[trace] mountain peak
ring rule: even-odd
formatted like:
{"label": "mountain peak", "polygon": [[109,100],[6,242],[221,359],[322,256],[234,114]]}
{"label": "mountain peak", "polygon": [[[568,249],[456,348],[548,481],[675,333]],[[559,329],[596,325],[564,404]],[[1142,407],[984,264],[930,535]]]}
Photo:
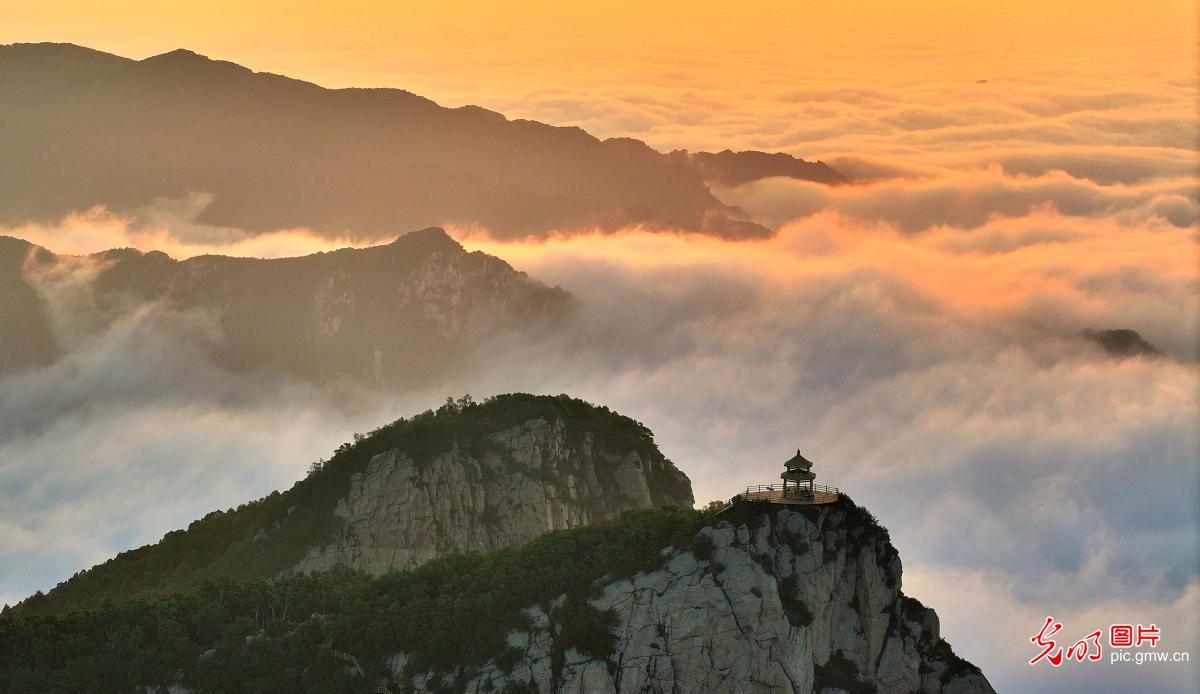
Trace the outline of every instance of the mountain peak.
{"label": "mountain peak", "polygon": [[406,240],[410,241],[449,242],[458,245],[456,241],[441,227],[433,226],[405,233],[399,236],[392,242],[393,244],[400,243]]}
{"label": "mountain peak", "polygon": [[137,62],[142,68],[176,70],[182,71],[186,74],[202,75],[207,80],[221,81],[246,76],[255,76],[254,72],[248,68],[229,61],[217,60],[184,48],[179,48],[168,52],[148,57]]}
{"label": "mountain peak", "polygon": [[[178,590],[190,590],[213,578],[255,578],[344,566],[377,574],[393,569],[409,569],[448,554],[496,549],[530,540],[544,533],[617,518],[623,511],[669,506],[691,507],[694,499],[689,478],[660,453],[649,430],[637,420],[569,396],[511,393],[476,402],[465,396],[410,418],[397,420],[338,448],[327,462],[316,463],[292,488],[227,511],[214,511],[183,530],[170,532],[159,543],[131,550],[76,576],[25,607],[33,613],[51,613]],[[179,572],[181,564],[195,571]]]}
{"label": "mountain peak", "polygon": [[1093,342],[1111,356],[1120,358],[1142,356],[1155,357],[1164,356],[1162,350],[1146,340],[1135,330],[1124,328],[1117,329],[1099,330],[1085,329],[1079,334],[1084,338]]}
{"label": "mountain peak", "polygon": [[210,58],[185,48],[178,48],[168,52],[148,57],[139,62],[148,63],[179,62],[189,61],[196,62],[213,62]]}

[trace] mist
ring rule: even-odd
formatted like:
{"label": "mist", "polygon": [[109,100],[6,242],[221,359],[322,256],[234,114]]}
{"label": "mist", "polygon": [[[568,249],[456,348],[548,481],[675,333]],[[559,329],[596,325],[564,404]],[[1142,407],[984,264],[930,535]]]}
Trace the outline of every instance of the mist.
{"label": "mist", "polygon": [[[569,393],[634,416],[655,431],[662,451],[692,477],[698,501],[728,498],[746,486],[776,480],[781,462],[797,447],[815,462],[820,482],[838,486],[879,515],[907,563],[913,595],[940,611],[948,639],[1001,686],[1035,690],[1046,685],[1022,668],[1025,640],[1048,609],[1070,627],[1093,629],[1099,604],[1167,628],[1173,651],[1199,646],[1195,625],[1179,619],[1181,601],[1196,601],[1198,560],[1197,380],[1195,325],[1177,320],[1196,306],[1196,287],[1185,266],[1193,239],[1166,219],[1134,227],[1039,212],[974,230],[919,234],[830,212],[788,224],[772,240],[736,243],[639,231],[514,244],[464,232],[462,239],[572,293],[577,307],[555,332],[500,334],[444,382],[425,391],[400,393],[315,384],[266,373],[228,371],[210,362],[204,345],[215,337],[210,316],[144,304],[103,327],[82,328],[62,361],[0,380],[0,482],[6,509],[0,531],[2,599],[10,603],[125,549],[152,541],[215,508],[230,507],[289,485],[349,437],[467,392],[478,398],[509,391]],[[1115,358],[1078,334],[1085,328],[1133,327],[1168,353],[1162,357]],[[39,283],[50,296],[58,327],[69,323],[81,290],[73,283]],[[995,600],[1012,607],[994,620],[979,620],[976,604]],[[1188,684],[1166,667],[1164,688]],[[1117,690],[1130,682],[1114,676],[1100,684]],[[965,291],[971,273],[982,286]]]}

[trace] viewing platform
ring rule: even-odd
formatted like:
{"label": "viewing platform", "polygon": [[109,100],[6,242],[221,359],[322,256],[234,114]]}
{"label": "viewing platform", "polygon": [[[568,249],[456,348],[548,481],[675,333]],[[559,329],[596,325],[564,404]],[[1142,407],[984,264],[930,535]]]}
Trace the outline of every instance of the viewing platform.
{"label": "viewing platform", "polygon": [[798,505],[813,505],[834,503],[839,499],[840,489],[823,485],[806,485],[798,487],[790,485],[777,484],[773,485],[757,485],[748,487],[741,497],[747,501],[759,501],[779,504]]}
{"label": "viewing platform", "polygon": [[716,512],[721,513],[727,510],[739,501],[765,502],[784,505],[819,505],[835,503],[840,498],[840,490],[834,487],[814,484],[815,475],[812,471],[813,463],[807,459],[797,450],[796,455],[784,463],[784,471],[780,476],[782,482],[778,484],[749,486],[745,492],[722,504]]}

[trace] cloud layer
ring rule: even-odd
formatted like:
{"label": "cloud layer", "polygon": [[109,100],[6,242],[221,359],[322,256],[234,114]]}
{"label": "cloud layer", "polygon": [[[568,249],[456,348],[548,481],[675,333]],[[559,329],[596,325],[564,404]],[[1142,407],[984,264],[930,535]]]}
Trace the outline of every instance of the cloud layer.
{"label": "cloud layer", "polygon": [[[1034,214],[1017,225],[997,223],[983,233],[982,250],[961,245],[978,241],[975,234],[951,229],[914,238],[895,229],[828,215],[789,225],[775,241],[731,246],[691,238],[577,238],[541,245],[487,247],[520,259],[518,265],[571,289],[588,307],[573,339],[563,344],[519,345],[462,382],[501,391],[533,382],[603,400],[651,424],[664,450],[691,473],[700,499],[727,497],[745,485],[776,480],[780,461],[797,445],[816,462],[820,480],[846,488],[890,527],[907,566],[920,578],[912,593],[942,611],[949,640],[1004,688],[1050,692],[1086,681],[1100,690],[1121,691],[1146,686],[1148,676],[1164,689],[1185,691],[1197,681],[1195,671],[1177,667],[1151,673],[1120,666],[1093,678],[1031,672],[1021,658],[1045,611],[1086,632],[1119,615],[1172,629],[1175,651],[1200,646],[1196,623],[1176,610],[1194,604],[1200,555],[1198,388],[1195,279],[1192,232],[1164,224],[1153,232]],[[1174,358],[1113,360],[1077,337],[1086,325],[1134,325],[1175,352]],[[979,613],[978,604],[1006,604],[1003,614]]]}
{"label": "cloud layer", "polygon": [[[993,649],[993,631],[1014,639],[1040,611],[1089,630],[1103,607],[1170,626],[1173,651],[1200,646],[1194,625],[1170,616],[1197,589],[1198,525],[1197,345],[1195,316],[1194,232],[1159,218],[1146,225],[1038,211],[1016,219],[994,220],[972,230],[938,227],[914,235],[890,224],[826,211],[786,225],[776,239],[737,243],[632,230],[616,235],[569,236],[542,243],[496,242],[467,233],[466,242],[575,293],[580,308],[555,337],[510,334],[434,391],[397,395],[326,390],[261,375],[232,374],[204,361],[202,346],[212,335],[205,317],[146,307],[105,329],[76,335],[74,352],[56,365],[0,381],[0,484],[12,509],[0,530],[6,598],[11,600],[124,548],[148,542],[202,514],[290,484],[308,464],[350,436],[458,393],[568,392],[615,407],[651,425],[664,451],[692,475],[699,499],[726,498],[746,485],[775,480],[782,456],[799,445],[817,464],[821,481],[839,485],[881,516],[918,581],[912,592],[943,612],[947,637],[1002,685],[1053,691],[1058,685],[1023,669],[1023,642]],[[1077,334],[1085,327],[1134,327],[1170,354],[1163,358],[1114,359]],[[1005,620],[982,623],[963,587],[1011,603]],[[1162,686],[1186,688],[1193,675],[1169,669]],[[1108,686],[1133,686],[1135,672],[1118,667]]]}

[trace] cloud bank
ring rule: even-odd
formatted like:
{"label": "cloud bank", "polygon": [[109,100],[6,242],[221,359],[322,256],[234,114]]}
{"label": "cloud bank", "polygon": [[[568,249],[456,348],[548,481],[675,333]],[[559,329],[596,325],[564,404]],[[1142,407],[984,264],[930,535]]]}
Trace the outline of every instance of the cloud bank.
{"label": "cloud bank", "polygon": [[[609,403],[651,424],[664,450],[693,476],[699,499],[726,498],[743,486],[776,480],[781,462],[796,446],[816,462],[820,481],[840,486],[881,516],[918,581],[909,588],[943,614],[947,637],[1001,687],[1051,692],[1085,682],[1103,692],[1151,686],[1184,692],[1196,683],[1195,669],[1177,667],[1154,671],[1124,666],[1056,678],[1025,666],[1027,640],[1047,613],[1085,632],[1123,617],[1172,629],[1174,650],[1194,650],[1200,639],[1195,620],[1178,610],[1195,604],[1200,556],[1198,389],[1194,233],[1165,223],[1152,230],[1074,222],[1059,215],[1036,214],[1016,224],[995,223],[981,233],[950,230],[912,235],[831,215],[791,224],[772,242],[733,245],[646,235],[565,239],[549,244],[488,246],[517,260],[518,265],[572,290],[587,306],[573,337],[560,344],[519,344],[462,381],[495,392],[537,382]],[[1172,358],[1112,359],[1077,337],[1083,325],[1134,325],[1175,352]],[[979,612],[979,605],[1005,605],[1005,610]]]}
{"label": "cloud bank", "polygon": [[213,201],[212,194],[195,193],[178,199],[159,199],[150,205],[126,214],[116,213],[102,206],[68,214],[55,224],[31,223],[0,229],[0,234],[17,237],[64,255],[85,255],[115,248],[136,248],[140,250],[158,250],[178,259],[210,254],[266,258],[294,257],[343,247],[371,245],[371,240],[317,234],[306,228],[284,229],[254,235],[236,228],[216,226],[201,223],[196,220]]}
{"label": "cloud bank", "polygon": [[[974,229],[937,226],[915,234],[889,222],[827,211],[787,224],[773,240],[734,243],[632,230],[616,235],[565,236],[546,242],[500,242],[460,229],[465,241],[576,295],[579,309],[554,336],[509,334],[435,390],[397,394],[327,389],[259,374],[232,374],[206,361],[202,345],[213,337],[208,317],[144,307],[102,330],[82,331],[65,360],[0,381],[0,482],[10,508],[0,532],[5,600],[13,600],[123,549],[148,541],[203,514],[288,485],[354,431],[366,430],[466,391],[478,397],[514,390],[573,393],[638,417],[656,431],[661,448],[691,475],[700,499],[727,498],[746,485],[771,481],[787,453],[798,446],[816,462],[821,481],[840,486],[881,516],[915,577],[912,593],[942,611],[948,638],[1001,685],[1048,691],[1060,685],[1023,665],[1024,641],[993,648],[998,633],[1010,640],[1037,626],[1040,611],[1089,630],[1104,607],[1170,628],[1172,651],[1200,646],[1194,624],[1171,616],[1195,594],[1198,571],[1198,375],[1195,315],[1194,233],[1159,217],[1146,224],[1066,215],[1039,207],[1023,217],[994,219]],[[1077,334],[1086,327],[1135,327],[1169,356],[1114,359]],[[1174,669],[1150,673],[1117,667],[1101,684],[1120,690],[1153,673],[1165,688],[1187,689],[1195,675]],[[1011,605],[1003,619],[982,618],[963,592]],[[50,302],[69,319],[69,301]]]}

